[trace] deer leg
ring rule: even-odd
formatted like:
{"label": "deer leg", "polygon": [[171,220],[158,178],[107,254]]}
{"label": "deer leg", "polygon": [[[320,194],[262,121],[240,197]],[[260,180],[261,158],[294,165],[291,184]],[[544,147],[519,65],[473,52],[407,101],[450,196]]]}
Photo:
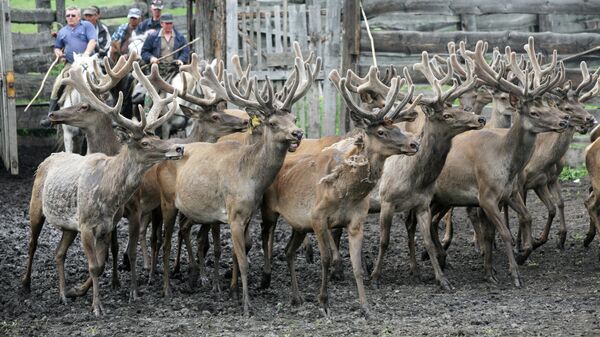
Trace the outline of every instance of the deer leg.
{"label": "deer leg", "polygon": [[407,237],[409,252],[409,256],[410,274],[414,277],[418,277],[418,267],[416,257],[416,250],[415,241],[416,227],[417,225],[415,216],[414,211],[410,211],[406,213],[405,225],[407,232]]}
{"label": "deer leg", "polygon": [[179,228],[178,232],[177,239],[176,257],[173,271],[173,275],[180,274],[180,263],[181,253],[183,241],[189,242],[189,237],[191,228],[187,227],[187,218],[181,214],[180,215]]}
{"label": "deer leg", "polygon": [[[210,243],[207,234],[202,235],[200,231],[197,234],[196,240],[197,244],[198,250],[196,254],[196,258],[198,262],[198,264],[202,264],[201,260],[203,260],[207,254],[210,246]],[[199,247],[203,247],[201,252]]]}
{"label": "deer leg", "polygon": [[394,205],[389,202],[381,200],[380,221],[380,241],[378,254],[376,262],[372,272],[371,277],[375,285],[378,285],[380,281],[383,259],[385,253],[389,245],[390,234],[390,230],[392,223],[395,209]]}
{"label": "deer leg", "polygon": [[220,228],[220,224],[216,224],[212,226],[213,248],[214,260],[213,269],[213,273],[212,288],[213,292],[221,293],[220,277],[219,268],[220,270],[221,247]]}
{"label": "deer leg", "polygon": [[547,208],[548,212],[548,217],[542,233],[539,238],[534,244],[534,249],[544,244],[548,241],[549,234],[553,220],[556,215],[556,208],[552,199],[551,193],[546,184],[545,184],[534,189],[534,190],[537,195]]}
{"label": "deer leg", "polygon": [[[443,221],[444,219],[445,228],[444,237],[442,241],[443,249],[446,250],[448,249],[452,241],[453,237],[453,224],[452,220],[453,210],[452,208],[448,210],[448,211],[444,216]],[[432,226],[437,227],[440,220],[438,216],[437,219],[433,221]],[[443,213],[439,213],[440,215]]]}
{"label": "deer leg", "polygon": [[169,267],[171,246],[172,235],[177,214],[177,209],[172,205],[168,205],[164,202],[161,206],[161,210],[164,220],[165,231],[164,232],[163,255],[163,296],[166,298],[170,298],[172,294],[170,287],[169,277],[170,271]]}
{"label": "deer leg", "polygon": [[158,251],[161,245],[160,241],[162,237],[162,213],[160,209],[156,209],[152,211],[152,220],[151,243],[151,260],[149,274],[148,284],[150,285],[154,276],[156,268],[158,257]]}
{"label": "deer leg", "polygon": [[150,259],[148,253],[147,242],[146,238],[148,225],[151,219],[149,214],[145,214],[141,217],[140,226],[140,230],[139,239],[142,257],[143,259],[143,268],[147,271],[150,267]]}
{"label": "deer leg", "polygon": [[[129,222],[129,236],[127,250],[128,255],[131,274],[131,283],[129,297],[130,302],[139,299],[137,276],[137,244],[139,240],[140,228],[141,227],[140,222],[141,213],[138,206],[135,210],[130,210],[128,218]],[[113,233],[113,236],[116,236],[115,233]]]}
{"label": "deer leg", "polygon": [[270,287],[272,268],[272,259],[273,247],[274,233],[279,215],[279,214],[264,206],[261,209],[261,213],[262,219],[261,228],[262,246],[264,258],[264,262],[261,282],[260,287],[262,290]]}
{"label": "deer leg", "polygon": [[344,279],[342,262],[341,257],[339,251],[340,241],[342,233],[342,228],[333,228],[329,236],[330,240],[330,247],[332,251],[332,263],[333,269],[331,275],[332,280],[342,281]]}
{"label": "deer leg", "polygon": [[[502,220],[498,206],[498,201],[490,195],[488,196],[486,192],[480,193],[480,206],[484,211],[486,216],[500,234],[505,246],[505,250],[509,261],[509,267],[515,286],[519,289],[522,285],[521,278],[513,251],[512,241],[512,237],[508,229]],[[491,268],[491,255],[492,251],[490,246],[488,254],[489,262],[489,268]],[[486,245],[491,245],[493,246],[493,234],[491,240],[488,236]],[[518,200],[522,202],[520,195],[516,193]],[[488,230],[484,235],[488,234],[493,230]],[[491,227],[484,223],[484,228]],[[529,237],[532,235],[529,227]],[[521,204],[524,209],[526,210],[525,206]],[[509,198],[512,202],[514,198]]]}
{"label": "deer leg", "polygon": [[65,274],[64,267],[65,257],[68,249],[74,240],[77,234],[75,231],[63,230],[61,239],[56,251],[55,258],[57,266],[59,286],[59,298],[61,303],[65,305],[67,304],[65,288]]}
{"label": "deer leg", "polygon": [[313,246],[312,246],[310,238],[306,235],[302,245],[305,255],[306,262],[311,264],[314,263],[314,253]]}
{"label": "deer leg", "polygon": [[450,291],[452,287],[448,279],[447,279],[440,266],[440,258],[445,260],[445,256],[441,257],[446,252],[441,252],[437,250],[437,247],[432,237],[431,222],[431,213],[429,205],[414,210],[418,227],[423,237],[424,244],[430,257],[431,262],[434,270],[436,280],[443,290]]}
{"label": "deer leg", "polygon": [[118,231],[116,224],[110,237],[111,241],[110,242],[110,248],[112,256],[112,275],[111,286],[114,290],[120,288],[120,282],[118,276],[118,239],[117,235]]}
{"label": "deer leg", "polygon": [[[244,219],[239,216],[235,216],[230,219],[231,232],[233,245],[233,248],[241,276],[243,292],[244,316],[249,316],[250,312],[250,304],[247,279],[248,267],[248,263],[246,249],[245,227],[248,222],[248,219]],[[234,213],[233,211],[228,214]],[[232,283],[234,278],[232,277]]]}
{"label": "deer leg", "polygon": [[477,213],[479,209],[476,207],[467,207],[467,215],[472,225],[473,229],[473,236],[472,241],[474,245],[475,250],[477,253],[482,254],[482,251],[480,247],[480,243],[483,237],[481,226],[479,223],[480,221],[479,217]]}
{"label": "deer leg", "polygon": [[588,247],[593,240],[596,234],[596,226],[595,224],[598,220],[598,214],[596,208],[597,200],[593,191],[591,191],[588,197],[585,201],[584,204],[588,212],[590,219],[589,228],[584,241],[584,247]]}
{"label": "deer leg", "polygon": [[[516,256],[516,262],[520,265],[524,263],[533,250],[532,221],[531,215],[530,214],[524,203],[520,193],[514,193],[507,202],[510,207],[517,212],[519,220],[519,227],[521,234],[520,236],[522,252]],[[515,278],[515,284],[520,283],[520,279],[518,283]],[[507,227],[506,231],[510,235]]]}
{"label": "deer leg", "polygon": [[328,295],[328,286],[329,270],[331,263],[331,249],[329,245],[331,241],[330,237],[330,232],[325,219],[313,219],[313,225],[312,225],[319,247],[321,258],[321,265],[322,271],[320,292],[318,300],[321,306],[320,310],[323,316],[329,316]]}
{"label": "deer leg", "polygon": [[303,299],[299,292],[299,290],[297,278],[297,274],[295,268],[295,262],[296,252],[301,245],[303,241],[306,236],[306,232],[300,232],[293,230],[289,241],[286,247],[285,251],[287,259],[288,264],[288,268],[290,272],[291,278],[291,305],[299,305],[303,303]]}
{"label": "deer leg", "polygon": [[479,237],[479,242],[484,263],[485,280],[493,284],[497,284],[498,283],[493,266],[493,243],[495,236],[495,226],[489,220],[484,210],[480,208],[476,209],[477,213],[477,219],[474,223],[474,227],[479,227],[478,231],[481,235]]}
{"label": "deer leg", "polygon": [[207,279],[205,267],[206,242],[208,241],[208,233],[213,225],[208,225],[202,224],[200,230],[198,234],[198,245],[197,249],[198,257],[198,261],[195,260],[193,254],[191,246],[191,242],[189,236],[189,228],[185,234],[186,240],[186,245],[188,248],[188,254],[190,261],[190,286],[198,281],[198,276],[200,276],[201,284],[207,283]]}
{"label": "deer leg", "polygon": [[555,199],[559,217],[560,226],[558,234],[559,238],[558,245],[559,249],[564,249],[564,245],[566,240],[567,230],[564,212],[564,199],[562,196],[560,183],[558,179],[556,179],[548,184],[551,192]]}
{"label": "deer leg", "polygon": [[30,290],[32,269],[33,259],[36,251],[39,238],[45,219],[42,213],[41,208],[41,200],[38,211],[38,207],[30,206],[30,227],[31,231],[28,249],[28,254],[27,265],[25,274],[22,279],[21,283],[24,290],[28,291]]}
{"label": "deer leg", "polygon": [[[366,297],[363,281],[362,252],[362,245],[364,236],[363,229],[363,224],[365,220],[365,216],[361,216],[359,217],[355,217],[347,226],[349,249],[353,272],[357,287],[361,309],[362,314],[366,317],[369,317],[370,312]],[[365,215],[366,215],[369,210],[365,209]]]}
{"label": "deer leg", "polygon": [[100,260],[98,262],[98,257],[104,254],[97,254],[96,239],[94,236],[93,231],[89,229],[85,229],[81,231],[81,239],[84,251],[86,255],[88,260],[89,272],[91,276],[92,280],[93,288],[93,293],[92,310],[96,316],[100,316],[104,310],[100,301],[99,295],[98,278],[101,272]]}

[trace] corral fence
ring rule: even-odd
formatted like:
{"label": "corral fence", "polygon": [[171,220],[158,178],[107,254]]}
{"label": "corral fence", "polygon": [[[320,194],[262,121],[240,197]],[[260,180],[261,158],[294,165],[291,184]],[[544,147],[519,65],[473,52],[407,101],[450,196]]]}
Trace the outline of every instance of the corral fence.
{"label": "corral fence", "polygon": [[[266,75],[279,86],[284,82],[293,66],[292,40],[299,41],[305,58],[311,50],[323,59],[324,69],[306,98],[296,103],[293,110],[310,138],[345,132],[350,128],[348,118],[327,76],[332,69],[352,69],[364,74],[372,63],[371,42],[366,30],[367,24],[360,10],[362,5],[372,34],[378,65],[383,68],[393,64],[397,67],[408,66],[416,83],[424,83],[424,79],[412,71],[412,64],[419,62],[421,51],[445,55],[448,41],[466,41],[468,48],[473,48],[476,40],[486,40],[491,48],[499,47],[502,52],[506,45],[521,53],[529,35],[536,37],[536,51],[549,55],[556,48],[560,59],[566,59],[569,75],[575,79],[579,77],[579,61],[586,60],[592,69],[600,66],[599,52],[589,50],[600,45],[600,0],[531,0],[527,1],[511,0],[429,0],[425,1],[401,0],[317,0],[165,0],[167,7],[187,7],[187,15],[176,17],[176,28],[190,38],[202,37],[192,48],[204,59],[215,57],[227,60],[227,68],[231,69],[231,54],[240,55],[243,65],[251,64],[254,73],[262,79]],[[38,32],[29,34],[12,33],[2,30],[2,40],[12,40],[17,94],[21,101],[32,98],[53,58],[52,51],[53,39],[50,34],[50,25],[54,22],[64,23],[65,0],[56,0],[55,10],[50,9],[50,0],[36,0],[37,9],[28,10],[4,8],[2,18],[14,23],[38,24]],[[146,13],[150,0],[145,0],[112,7],[101,7],[102,19],[123,18],[123,24],[128,9],[134,5]],[[22,128],[35,128],[46,107],[42,106],[25,113],[17,106],[17,127]],[[54,79],[50,78],[45,84],[43,97],[48,97]]]}
{"label": "corral fence", "polygon": [[0,98],[0,155],[3,161],[5,168],[13,174],[18,174],[17,130],[15,102],[14,74],[12,60],[12,39],[10,39],[10,17],[4,14],[9,11],[9,4],[8,0],[0,0],[0,87],[1,91]]}

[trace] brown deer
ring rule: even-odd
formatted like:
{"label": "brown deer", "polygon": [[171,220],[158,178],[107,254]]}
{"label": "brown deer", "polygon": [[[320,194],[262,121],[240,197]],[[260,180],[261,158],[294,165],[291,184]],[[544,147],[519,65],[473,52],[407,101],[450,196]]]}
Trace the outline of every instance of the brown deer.
{"label": "brown deer", "polygon": [[[276,97],[271,83],[267,78],[263,87],[259,90],[256,76],[250,81],[245,93],[254,92],[254,98],[246,97],[236,88],[232,86],[233,76],[227,73],[224,77],[224,84],[219,83],[211,66],[205,70],[205,77],[202,82],[216,92],[220,92],[228,97],[229,101],[245,109],[251,117],[259,118],[263,127],[261,139],[250,145],[241,144],[237,142],[205,143],[194,143],[186,145],[186,154],[181,162],[165,163],[158,168],[158,179],[161,191],[161,210],[164,218],[165,234],[163,262],[164,270],[163,277],[164,295],[168,297],[171,293],[169,283],[169,261],[172,231],[177,211],[182,212],[190,222],[208,225],[230,223],[234,254],[234,274],[232,278],[232,289],[237,292],[237,266],[241,275],[243,291],[244,314],[249,316],[250,306],[247,281],[248,265],[246,254],[246,228],[253,212],[257,209],[265,191],[275,178],[288,151],[296,151],[303,135],[303,131],[294,125],[294,118],[290,114],[292,104],[305,95],[321,65],[320,58],[313,69],[296,57],[295,68],[291,76],[293,80],[283,96]],[[299,76],[299,67],[306,67],[306,79]],[[213,158],[210,162],[204,161],[208,157]],[[254,82],[254,90],[249,86]]]}
{"label": "brown deer", "polygon": [[[446,102],[451,102],[458,97],[472,89],[476,82],[476,78],[469,70],[467,79],[458,87],[455,80],[453,87],[443,92],[440,85],[453,78],[453,66],[448,62],[448,72],[441,79],[434,75],[427,52],[423,52],[421,62],[412,66],[417,70],[423,73],[433,88],[435,96],[421,99],[425,122],[420,135],[421,146],[418,153],[412,157],[392,156],[386,161],[380,183],[379,196],[375,196],[380,203],[380,246],[377,260],[371,276],[375,283],[379,282],[382,268],[383,256],[389,244],[390,229],[393,216],[395,211],[411,211],[417,215],[422,226],[430,217],[429,204],[433,195],[433,185],[444,164],[453,137],[468,130],[483,128],[485,124],[485,118],[459,108],[448,108]],[[444,288],[449,288],[449,282],[442,277],[441,269],[436,275],[436,279]]]}
{"label": "brown deer", "polygon": [[[101,102],[93,93],[80,74],[82,70],[74,68],[69,71],[70,77],[63,80],[65,84],[73,86],[93,108],[110,115],[119,127],[117,136],[125,144],[117,155],[111,157],[99,153],[83,157],[75,154],[65,153],[54,154],[41,163],[36,173],[30,205],[30,220],[33,232],[35,227],[40,227],[45,220],[61,229],[63,233],[56,255],[59,278],[59,296],[62,303],[66,303],[64,261],[66,252],[78,232],[81,232],[82,244],[88,260],[93,289],[93,297],[92,308],[96,316],[105,312],[100,300],[98,278],[103,270],[110,236],[121,215],[123,207],[135,191],[142,179],[145,171],[155,163],[167,159],[180,159],[183,154],[183,147],[165,142],[152,134],[154,129],[171,116],[175,109],[158,118],[166,104],[173,101],[176,95],[166,99],[154,101],[150,114],[150,122],[142,115],[141,122],[136,123],[119,115],[124,95],[120,94],[116,106],[112,108]],[[135,71],[142,74],[138,64],[134,63]]]}
{"label": "brown deer", "polygon": [[[391,155],[402,154],[412,155],[417,152],[419,145],[412,137],[406,135],[392,123],[400,115],[411,112],[419,102],[421,96],[417,97],[410,106],[403,110],[411,99],[414,88],[412,84],[402,102],[395,105],[399,90],[405,81],[394,77],[383,108],[369,111],[361,108],[352,101],[345,78],[341,78],[335,69],[329,76],[351,111],[353,119],[358,127],[354,134],[340,143],[350,141],[352,148],[349,152],[343,144],[341,151],[334,145],[317,153],[298,157],[286,161],[276,179],[266,193],[262,208],[263,228],[274,228],[278,215],[283,216],[292,228],[292,235],[286,247],[286,254],[291,275],[292,303],[297,304],[302,302],[298,289],[296,273],[294,265],[295,253],[302,243],[307,232],[313,231],[317,239],[321,256],[322,273],[319,300],[322,312],[327,316],[329,312],[327,287],[331,257],[329,230],[338,227],[346,227],[349,234],[350,253],[361,306],[362,313],[368,316],[368,307],[364,290],[361,261],[361,253],[363,234],[362,225],[368,213],[368,201],[369,193],[378,181],[386,158]],[[265,251],[266,257],[272,252]]]}
{"label": "brown deer", "polygon": [[[519,213],[519,222],[524,231],[524,254],[528,254],[532,248],[530,221],[526,217],[527,211],[519,194],[515,192],[514,188],[518,175],[524,168],[533,152],[537,134],[550,131],[561,132],[568,127],[568,115],[549,105],[542,95],[564,82],[564,67],[561,62],[556,70],[556,53],[554,53],[552,63],[543,69],[537,62],[532,37],[526,46],[531,64],[524,70],[516,65],[514,52],[505,57],[511,60],[509,68],[517,79],[516,84],[506,79],[506,60],[499,60],[494,68],[484,58],[483,41],[478,41],[474,52],[468,51],[462,53],[474,61],[476,74],[488,85],[510,93],[511,103],[517,110],[510,129],[490,129],[467,132],[454,138],[445,165],[436,182],[431,212],[435,215],[442,210],[457,206],[480,207],[476,217],[471,210],[472,220],[476,221],[475,229],[482,241],[482,246],[486,279],[491,282],[497,282],[492,270],[491,256],[494,233],[498,230],[504,243],[509,262],[509,267],[515,286],[520,287],[522,283],[515,256],[512,249],[512,238],[507,227],[501,219],[499,205],[506,203]],[[440,262],[444,264],[445,254],[437,238],[437,232],[430,226],[420,230],[426,241],[432,239],[435,244],[428,252],[431,258],[432,253],[440,254]],[[408,236],[414,248],[414,232]],[[411,250],[411,259],[414,259],[414,250]]]}

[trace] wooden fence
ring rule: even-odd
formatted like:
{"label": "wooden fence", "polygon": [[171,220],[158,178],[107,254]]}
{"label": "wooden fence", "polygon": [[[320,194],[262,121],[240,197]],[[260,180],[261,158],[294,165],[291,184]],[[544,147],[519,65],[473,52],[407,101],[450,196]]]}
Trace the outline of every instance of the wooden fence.
{"label": "wooden fence", "polygon": [[269,5],[255,2],[251,4],[246,1],[228,0],[227,5],[227,36],[232,38],[227,38],[228,69],[232,69],[230,55],[239,55],[243,64],[251,64],[253,73],[261,79],[267,75],[279,87],[288,77],[293,66],[294,54],[291,46],[293,41],[298,41],[306,58],[311,51],[323,59],[323,69],[307,95],[293,106],[293,112],[298,118],[300,125],[311,138],[343,132],[347,129],[345,111],[337,111],[338,102],[336,90],[326,76],[333,69],[339,69],[342,63],[341,50],[341,22],[342,1],[315,1],[310,4],[287,4],[287,1],[270,1]]}
{"label": "wooden fence", "polygon": [[[528,36],[533,35],[536,39],[536,49],[546,55],[551,54],[552,49],[557,49],[560,58],[583,52],[600,44],[600,1],[554,0],[532,0],[528,1],[514,0],[433,0],[423,1],[401,0],[363,0],[364,8],[373,37],[378,65],[410,66],[419,61],[421,51],[442,54],[446,53],[446,46],[449,41],[466,41],[469,48],[472,48],[477,40],[485,40],[490,44],[490,48],[499,47],[502,52],[508,44],[514,51],[522,52]],[[372,63],[372,53],[364,19],[361,16],[360,65],[361,71],[365,71]],[[596,66],[600,65],[598,58],[599,53],[592,53],[571,59],[567,66],[572,68],[569,73],[577,74],[578,63],[583,59]],[[415,74],[417,81],[423,81],[423,78]]]}

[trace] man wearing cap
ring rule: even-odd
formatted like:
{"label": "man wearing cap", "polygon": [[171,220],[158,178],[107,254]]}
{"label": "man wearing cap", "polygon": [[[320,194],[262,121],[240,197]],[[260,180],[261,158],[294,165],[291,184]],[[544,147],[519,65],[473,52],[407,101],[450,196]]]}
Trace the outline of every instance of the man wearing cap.
{"label": "man wearing cap", "polygon": [[120,25],[116,31],[112,36],[111,57],[115,56],[124,55],[128,54],[130,39],[137,35],[136,30],[139,25],[141,16],[141,10],[137,8],[131,8],[129,11],[127,16],[129,21],[127,23]]}
{"label": "man wearing cap", "polygon": [[83,18],[94,26],[97,36],[97,43],[94,51],[98,54],[99,58],[102,58],[107,55],[110,45],[111,40],[111,36],[109,32],[108,27],[99,21],[99,13],[97,7],[93,6],[83,10]]}
{"label": "man wearing cap", "polygon": [[57,102],[59,97],[60,83],[63,75],[74,61],[74,53],[81,53],[86,56],[94,54],[97,38],[96,32],[93,25],[89,22],[85,21],[81,21],[81,10],[77,7],[68,7],[65,14],[67,25],[60,29],[57,35],[54,46],[54,52],[56,56],[65,58],[66,62],[61,74],[56,78],[50,99],[49,111],[55,111],[58,107]]}
{"label": "man wearing cap", "polygon": [[162,0],[153,0],[151,6],[151,17],[145,20],[137,27],[136,32],[137,34],[141,34],[145,33],[150,30],[158,30],[161,28],[160,21],[161,16],[161,12],[163,8]]}
{"label": "man wearing cap", "polygon": [[161,16],[161,29],[156,32],[150,33],[146,39],[143,46],[141,55],[143,60],[147,63],[158,63],[160,57],[162,62],[167,63],[174,62],[180,65],[186,63],[188,60],[190,47],[187,45],[187,41],[183,35],[173,28],[173,15],[168,13]]}

